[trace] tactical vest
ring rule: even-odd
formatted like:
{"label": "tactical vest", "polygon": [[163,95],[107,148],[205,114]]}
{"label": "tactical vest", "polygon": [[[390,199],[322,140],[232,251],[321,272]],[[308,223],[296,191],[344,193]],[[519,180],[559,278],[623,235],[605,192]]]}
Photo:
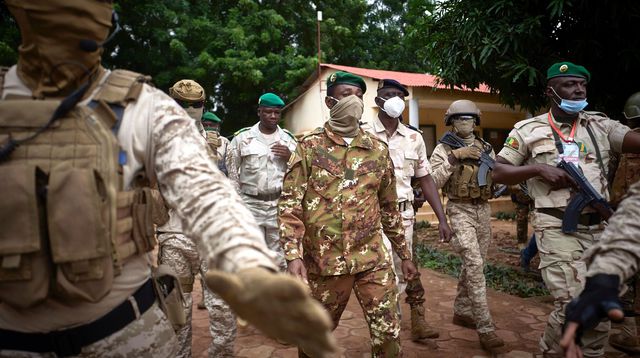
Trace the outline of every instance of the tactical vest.
{"label": "tactical vest", "polygon": [[621,159],[614,177],[611,190],[611,199],[610,201],[613,206],[617,206],[622,200],[628,191],[630,186],[632,185],[640,179],[640,154],[622,154]]}
{"label": "tactical vest", "polygon": [[[0,219],[3,225],[0,235],[0,303],[23,308],[36,305],[51,296],[67,302],[79,301],[96,302],[103,298],[111,289],[114,276],[118,275],[125,259],[151,251],[155,244],[151,192],[147,186],[123,192],[122,166],[127,156],[120,149],[116,135],[126,105],[136,101],[144,83],[148,78],[129,71],[115,70],[110,74],[89,105],[77,105],[42,132],[19,145],[0,165],[0,186],[2,193],[0,204]],[[44,126],[61,103],[59,99],[35,100],[29,98],[0,100],[0,148],[11,138],[18,140],[29,137]]]}
{"label": "tactical vest", "polygon": [[[453,172],[444,186],[443,191],[450,200],[465,199],[475,199],[479,198],[483,200],[487,200],[492,197],[492,184],[491,175],[487,175],[487,185],[483,187],[479,186],[477,178],[479,168],[479,164],[478,160],[464,159],[454,166]],[[489,144],[476,139],[474,145],[480,148],[483,152],[487,152],[491,148]],[[447,155],[451,154],[452,148],[444,143],[443,145]]]}
{"label": "tactical vest", "polygon": [[222,146],[222,141],[218,132],[214,131],[206,131],[206,139],[208,146],[208,150],[209,154],[214,160],[218,164],[225,159],[223,157],[222,159],[218,153],[218,149]]}

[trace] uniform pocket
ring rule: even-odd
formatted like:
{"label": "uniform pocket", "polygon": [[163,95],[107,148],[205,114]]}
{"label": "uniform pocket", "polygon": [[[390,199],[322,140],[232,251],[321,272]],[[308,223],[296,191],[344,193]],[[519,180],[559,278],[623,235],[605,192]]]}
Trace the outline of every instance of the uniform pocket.
{"label": "uniform pocket", "polygon": [[413,177],[415,174],[415,169],[417,165],[418,161],[418,156],[414,153],[405,153],[404,170],[404,176],[407,177]]}
{"label": "uniform pocket", "polygon": [[111,210],[100,175],[94,169],[73,168],[67,162],[51,169],[47,198],[48,224],[52,258],[56,267],[54,292],[60,298],[79,299],[91,302],[97,302],[110,291],[113,277],[113,265],[111,254],[110,229],[107,225]]}
{"label": "uniform pocket", "polygon": [[44,191],[46,183],[46,174],[33,165],[10,165],[0,167],[0,186],[3,191],[3,197],[0,201],[0,218],[2,218],[3,228],[0,232],[0,302],[4,302],[12,306],[25,308],[37,304],[46,298],[49,291],[49,287],[51,268],[42,242],[41,233],[45,229],[44,224],[44,204],[38,195],[38,191]]}

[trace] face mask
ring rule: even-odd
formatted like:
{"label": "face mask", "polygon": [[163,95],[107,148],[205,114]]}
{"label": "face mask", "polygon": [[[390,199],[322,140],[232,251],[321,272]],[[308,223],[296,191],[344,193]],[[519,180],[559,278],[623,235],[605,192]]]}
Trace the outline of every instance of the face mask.
{"label": "face mask", "polygon": [[329,126],[332,131],[337,134],[344,137],[354,137],[357,135],[359,127],[359,121],[362,115],[364,108],[363,100],[355,95],[350,95],[338,101],[330,110],[330,117],[328,123]]}
{"label": "face mask", "polygon": [[384,112],[392,118],[397,118],[401,115],[405,108],[405,101],[399,97],[396,96],[389,99],[385,99],[381,97],[377,97],[385,103],[381,108]]}
{"label": "face mask", "polygon": [[452,123],[455,131],[459,137],[463,138],[467,138],[471,136],[475,127],[475,119],[454,119]]}
{"label": "face mask", "polygon": [[190,117],[199,121],[199,120],[202,116],[204,111],[204,108],[202,107],[198,108],[192,107],[189,107],[185,108],[186,111]]}
{"label": "face mask", "polygon": [[553,100],[559,107],[563,111],[568,114],[573,115],[578,113],[584,109],[588,104],[587,99],[579,100],[570,100],[564,99],[558,95],[553,87],[549,87],[554,93],[557,97],[561,99],[561,101],[559,104],[554,98]]}

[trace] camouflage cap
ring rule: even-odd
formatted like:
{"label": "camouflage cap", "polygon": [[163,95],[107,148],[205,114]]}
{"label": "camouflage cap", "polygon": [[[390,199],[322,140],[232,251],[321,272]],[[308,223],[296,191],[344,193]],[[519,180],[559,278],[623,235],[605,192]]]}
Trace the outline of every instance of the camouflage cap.
{"label": "camouflage cap", "polygon": [[280,97],[273,93],[266,93],[259,97],[259,98],[258,102],[259,106],[266,107],[283,107],[285,104],[283,100]]}
{"label": "camouflage cap", "polygon": [[175,83],[169,90],[169,95],[173,98],[177,100],[192,102],[200,102],[205,100],[205,92],[202,86],[195,81],[187,79],[183,79]]}
{"label": "camouflage cap", "polygon": [[220,118],[213,113],[208,111],[206,112],[205,112],[201,120],[204,122],[221,123],[222,121]]}
{"label": "camouflage cap", "polygon": [[342,84],[346,84],[356,86],[362,89],[363,93],[366,92],[367,87],[365,81],[360,77],[356,75],[347,72],[341,71],[331,74],[327,79],[327,89],[335,85]]}
{"label": "camouflage cap", "polygon": [[583,78],[587,80],[587,83],[590,79],[590,73],[585,67],[568,62],[565,61],[556,63],[550,66],[547,71],[547,80],[557,77],[578,77]]}

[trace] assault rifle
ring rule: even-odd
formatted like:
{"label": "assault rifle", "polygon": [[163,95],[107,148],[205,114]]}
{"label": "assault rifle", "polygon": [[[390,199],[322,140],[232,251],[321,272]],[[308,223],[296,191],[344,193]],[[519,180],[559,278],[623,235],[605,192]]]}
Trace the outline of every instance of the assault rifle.
{"label": "assault rifle", "polygon": [[608,220],[613,213],[613,210],[607,201],[596,191],[583,174],[581,170],[572,163],[567,162],[563,159],[558,163],[557,167],[564,170],[574,179],[577,184],[579,189],[564,211],[562,226],[562,231],[565,233],[577,232],[577,227],[582,210],[588,205],[595,209],[601,215],[604,220]]}
{"label": "assault rifle", "polygon": [[[487,185],[487,175],[489,175],[489,171],[495,167],[495,161],[487,152],[483,151],[479,160],[480,164],[477,179],[479,186],[482,187]],[[451,132],[446,132],[439,142],[447,145],[455,149],[463,148],[467,146],[461,139]]]}

